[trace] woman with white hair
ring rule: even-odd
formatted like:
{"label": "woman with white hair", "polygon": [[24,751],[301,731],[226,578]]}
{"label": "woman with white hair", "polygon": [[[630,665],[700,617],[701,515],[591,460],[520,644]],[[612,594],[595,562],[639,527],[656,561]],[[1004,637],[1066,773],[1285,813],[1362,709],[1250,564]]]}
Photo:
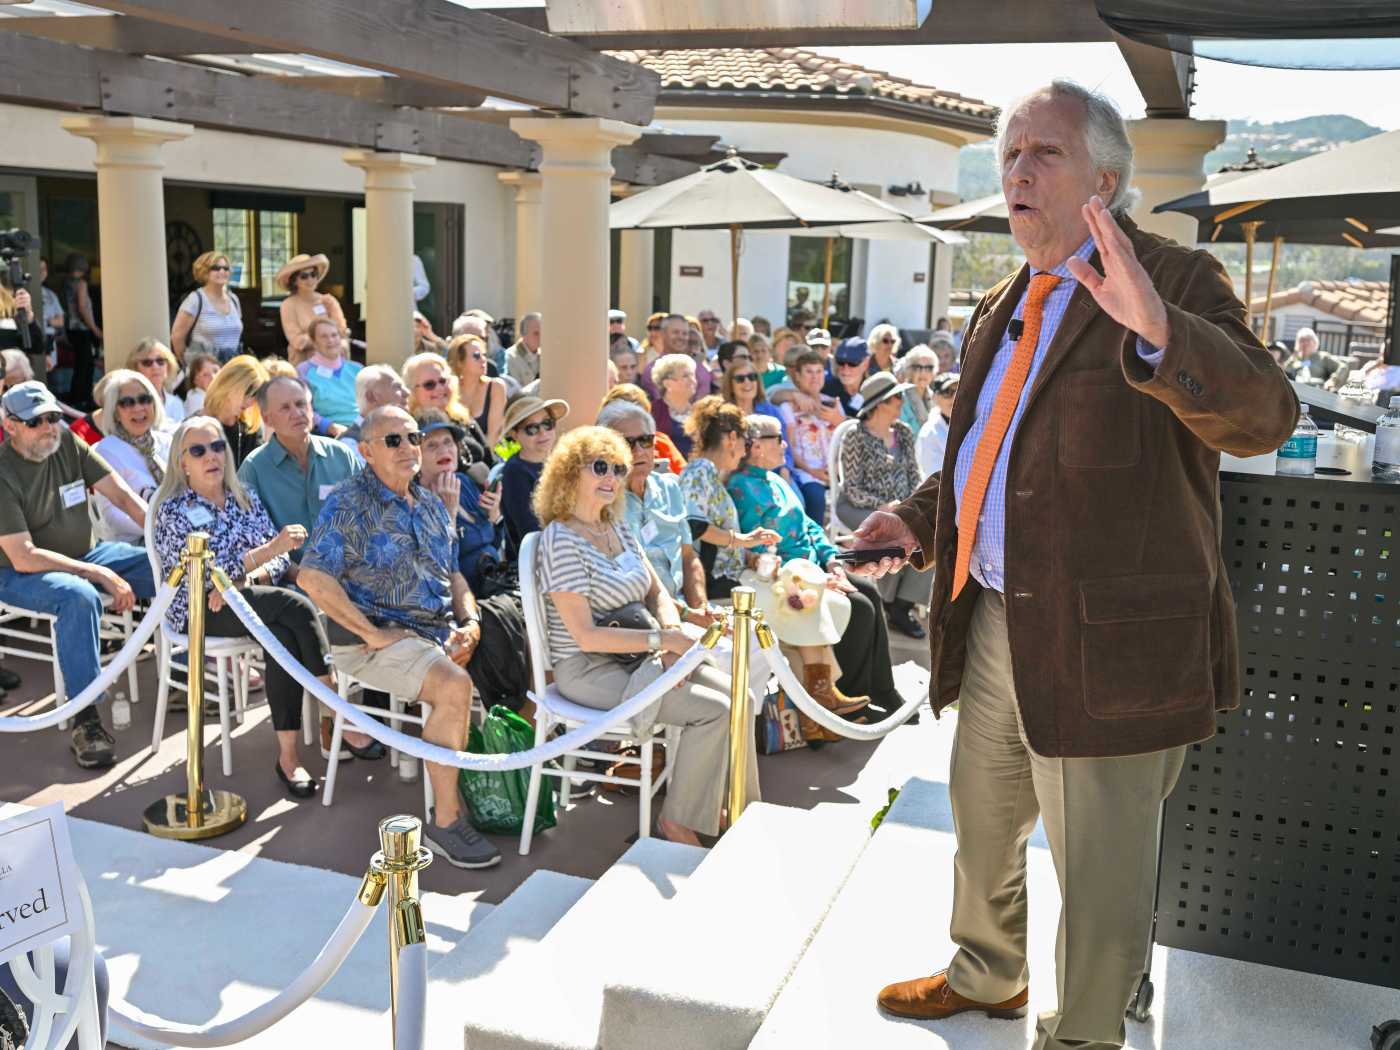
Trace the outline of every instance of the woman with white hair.
{"label": "woman with white hair", "polygon": [[905,391],[900,418],[915,435],[919,432],[935,407],[931,385],[938,368],[938,357],[928,345],[921,344],[911,349],[897,364],[896,377],[900,382],[912,384],[912,389]]}
{"label": "woman with white hair", "polygon": [[881,323],[873,327],[867,340],[872,359],[866,375],[873,375],[879,372],[894,372],[895,361],[902,342],[897,328],[893,324]]}
{"label": "woman with white hair", "polygon": [[[101,412],[96,419],[105,436],[95,445],[95,450],[143,500],[149,501],[163,478],[171,444],[170,434],[164,427],[166,418],[158,392],[146,376],[133,370],[119,369],[109,374],[101,386]],[[96,493],[100,539],[128,542],[144,546],[144,525],[133,520],[122,510],[100,493]]]}
{"label": "woman with white hair", "polygon": [[127,368],[140,372],[160,394],[165,416],[172,426],[183,420],[186,414],[184,403],[173,391],[179,376],[179,363],[171,350],[157,339],[147,338],[140,341],[129,355],[126,364]]}
{"label": "woman with white hair", "polygon": [[665,354],[653,364],[651,377],[659,396],[652,401],[652,413],[658,432],[670,438],[682,456],[689,458],[693,442],[686,430],[686,424],[697,389],[697,373],[695,360],[686,354]]}

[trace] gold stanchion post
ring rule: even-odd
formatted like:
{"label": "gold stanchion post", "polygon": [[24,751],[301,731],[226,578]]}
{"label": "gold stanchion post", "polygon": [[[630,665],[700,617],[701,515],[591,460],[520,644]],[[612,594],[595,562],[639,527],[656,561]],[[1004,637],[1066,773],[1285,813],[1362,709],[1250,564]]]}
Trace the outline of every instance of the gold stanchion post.
{"label": "gold stanchion post", "polygon": [[418,872],[432,863],[432,852],[421,846],[422,823],[418,818],[408,815],[395,815],[380,822],[379,829],[381,851],[372,858],[371,870],[385,877],[388,897],[388,927],[390,959],[390,991],[391,1009],[396,1042],[399,1005],[399,977],[400,953],[407,945],[424,942],[426,936],[418,895]]}
{"label": "gold stanchion post", "polygon": [[748,796],[747,772],[752,723],[748,691],[750,630],[753,622],[755,592],[752,588],[738,587],[731,594],[733,604],[732,637],[733,642],[730,727],[728,814],[728,826],[733,827],[745,808]]}
{"label": "gold stanchion post", "polygon": [[172,573],[171,582],[177,586],[183,573],[188,592],[187,706],[188,710],[186,792],[166,796],[148,806],[143,815],[145,830],[159,837],[184,840],[212,838],[234,830],[246,821],[247,807],[243,798],[231,792],[205,789],[203,778],[204,646],[206,599],[206,571],[212,560],[206,533],[196,532],[189,535],[181,566]]}

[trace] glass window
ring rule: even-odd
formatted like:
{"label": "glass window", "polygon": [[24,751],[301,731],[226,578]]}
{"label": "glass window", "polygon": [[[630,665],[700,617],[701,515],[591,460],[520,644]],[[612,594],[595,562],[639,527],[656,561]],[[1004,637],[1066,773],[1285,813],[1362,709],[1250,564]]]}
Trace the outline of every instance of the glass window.
{"label": "glass window", "polygon": [[787,315],[789,319],[798,309],[806,309],[817,317],[816,324],[821,325],[823,304],[826,286],[827,245],[832,247],[828,312],[831,318],[848,318],[850,306],[851,254],[852,242],[848,239],[795,236],[789,238],[789,267],[787,291]]}
{"label": "glass window", "polygon": [[213,208],[213,228],[214,250],[227,257],[231,266],[230,283],[235,288],[246,288],[251,286],[252,277],[253,213],[245,209]]}
{"label": "glass window", "polygon": [[290,212],[259,211],[257,215],[258,234],[257,239],[261,294],[266,297],[283,294],[283,290],[275,282],[275,277],[279,269],[298,252],[298,229],[297,214]]}

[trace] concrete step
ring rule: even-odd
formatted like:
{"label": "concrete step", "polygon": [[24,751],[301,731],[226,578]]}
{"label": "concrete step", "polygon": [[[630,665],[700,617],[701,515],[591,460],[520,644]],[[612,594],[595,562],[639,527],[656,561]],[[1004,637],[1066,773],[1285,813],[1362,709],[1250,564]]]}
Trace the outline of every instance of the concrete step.
{"label": "concrete step", "polygon": [[602,1050],[744,1050],[783,985],[797,963],[869,838],[868,812],[855,812],[858,806],[820,813],[760,804],[750,806],[676,898],[645,931],[643,947],[623,958],[605,986],[601,1035]]}
{"label": "concrete step", "polygon": [[604,981],[613,960],[652,956],[658,943],[650,933],[656,916],[708,855],[704,849],[651,838],[638,841],[582,896],[539,942],[513,955],[487,973],[454,988],[456,1008],[465,1020],[465,1050],[595,1050],[598,1043]]}
{"label": "concrete step", "polygon": [[[541,869],[531,874],[509,897],[472,928],[454,948],[430,966],[427,999],[427,1015],[424,1045],[436,1049],[461,1047],[463,1027],[467,1016],[463,990],[482,980],[543,939],[558,921],[582,898],[593,883],[587,879]],[[351,1046],[362,1040],[351,1040]]]}

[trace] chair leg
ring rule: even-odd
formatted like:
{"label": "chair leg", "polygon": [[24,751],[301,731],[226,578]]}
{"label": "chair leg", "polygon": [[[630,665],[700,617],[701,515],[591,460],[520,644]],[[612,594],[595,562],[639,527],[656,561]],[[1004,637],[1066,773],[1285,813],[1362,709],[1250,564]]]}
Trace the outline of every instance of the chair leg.
{"label": "chair leg", "polygon": [[157,752],[163,737],[163,730],[168,707],[168,702],[171,685],[171,664],[172,660],[171,647],[162,630],[158,628],[157,657],[156,661],[158,685],[152,744],[152,755]]}
{"label": "chair leg", "polygon": [[640,802],[639,809],[639,838],[650,838],[652,822],[652,767],[655,737],[653,733],[648,732],[640,748],[639,787]]}
{"label": "chair leg", "polygon": [[564,755],[562,766],[565,775],[561,778],[561,783],[559,805],[561,809],[567,809],[572,793],[572,774],[577,768],[577,758],[572,755]]}
{"label": "chair leg", "polygon": [[338,711],[335,715],[326,776],[322,793],[323,806],[329,807],[332,803],[339,762],[339,753],[341,749],[344,719]]}
{"label": "chair leg", "polygon": [[[221,751],[224,777],[232,777],[232,755],[231,744],[232,728],[229,705],[228,690],[229,677],[232,672],[233,659],[221,657],[216,660],[216,672],[218,679],[218,705],[221,730]],[[199,717],[204,717],[200,711]]]}
{"label": "chair leg", "polygon": [[[537,763],[531,766],[525,811],[523,816],[519,855],[524,856],[529,854],[534,829],[533,826],[538,805],[543,773],[543,763]],[[553,723],[542,710],[537,712],[535,746],[539,746],[546,742]]]}
{"label": "chair leg", "polygon": [[[401,697],[395,694],[389,694],[389,723],[391,728],[401,732],[403,723],[401,717],[405,710],[405,702]],[[400,757],[398,751],[391,747],[389,751],[389,763],[391,769],[397,769]]]}
{"label": "chair leg", "polygon": [[303,739],[305,746],[310,747],[315,743],[315,734],[319,727],[319,721],[316,716],[317,708],[308,691],[304,690],[302,707]]}
{"label": "chair leg", "polygon": [[230,661],[230,670],[238,673],[235,682],[235,703],[238,723],[243,724],[246,719],[246,713],[250,688],[250,678],[252,666],[251,657],[246,655],[239,657],[233,657]]}
{"label": "chair leg", "polygon": [[[431,822],[435,803],[435,796],[431,778],[428,774],[425,763],[420,761],[420,775],[423,783],[424,793],[424,822]],[[426,702],[421,702],[420,707],[425,724],[432,711],[431,705]]]}

